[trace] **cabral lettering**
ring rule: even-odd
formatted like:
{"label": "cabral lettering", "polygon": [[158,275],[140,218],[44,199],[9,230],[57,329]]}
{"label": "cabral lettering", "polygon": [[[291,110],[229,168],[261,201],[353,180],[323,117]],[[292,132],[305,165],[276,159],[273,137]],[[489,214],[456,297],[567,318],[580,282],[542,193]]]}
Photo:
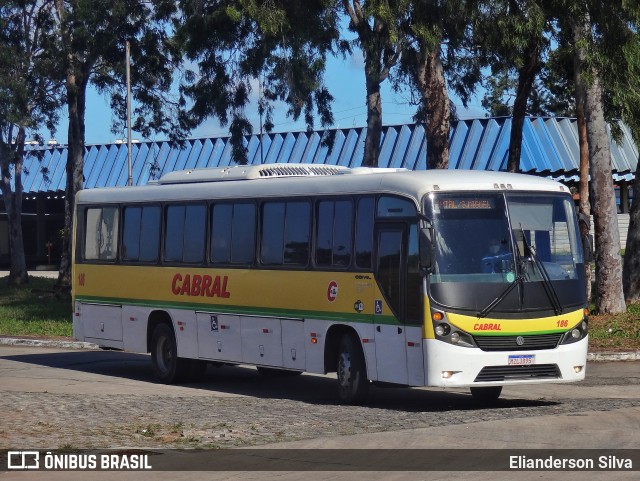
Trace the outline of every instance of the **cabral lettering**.
{"label": "cabral lettering", "polygon": [[173,277],[171,290],[174,295],[199,296],[214,297],[229,298],[230,294],[227,290],[228,276],[216,276],[193,274],[187,274],[183,275],[178,273]]}
{"label": "cabral lettering", "polygon": [[484,324],[474,324],[474,328],[473,326],[474,331],[501,331],[501,324],[486,323]]}

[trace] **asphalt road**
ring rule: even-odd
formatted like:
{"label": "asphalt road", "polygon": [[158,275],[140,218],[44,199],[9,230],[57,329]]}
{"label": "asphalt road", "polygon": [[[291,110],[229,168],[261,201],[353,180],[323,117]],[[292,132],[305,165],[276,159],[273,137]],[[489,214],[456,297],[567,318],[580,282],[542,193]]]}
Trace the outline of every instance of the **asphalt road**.
{"label": "asphalt road", "polygon": [[[181,386],[166,386],[153,383],[149,356],[107,351],[93,351],[11,346],[0,346],[0,449],[210,448],[349,449],[502,449],[506,450],[563,448],[599,450],[640,448],[640,362],[589,363],[586,381],[576,384],[556,384],[508,387],[495,407],[477,407],[466,390],[420,389],[373,389],[367,406],[341,406],[335,402],[335,382],[331,376],[304,375],[291,378],[263,378],[251,367],[209,368],[205,383]],[[232,479],[362,479],[362,472],[318,472],[282,471],[267,473],[261,471],[199,472],[87,473],[0,473],[1,481],[17,479]],[[515,472],[445,472],[367,472],[366,479],[458,479],[471,476],[477,479],[513,479]],[[634,471],[592,472],[517,472],[518,479],[637,479],[638,465]],[[452,453],[450,466],[455,466],[456,453]]]}

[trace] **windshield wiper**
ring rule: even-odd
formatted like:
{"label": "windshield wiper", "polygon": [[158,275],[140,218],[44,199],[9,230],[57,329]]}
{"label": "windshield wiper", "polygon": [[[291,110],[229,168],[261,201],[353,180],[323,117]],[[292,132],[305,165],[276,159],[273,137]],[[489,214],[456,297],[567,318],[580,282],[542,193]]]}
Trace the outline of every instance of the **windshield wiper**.
{"label": "windshield wiper", "polygon": [[507,296],[514,288],[518,284],[523,282],[524,278],[522,274],[518,273],[516,277],[502,293],[497,297],[481,311],[477,315],[478,318],[483,318],[487,316],[498,304],[504,300]]}
{"label": "windshield wiper", "polygon": [[552,305],[555,315],[562,314],[563,310],[556,291],[545,267],[543,263],[538,257],[534,247],[529,245],[523,231],[522,234],[522,238],[525,246],[530,255],[541,274],[543,287]]}

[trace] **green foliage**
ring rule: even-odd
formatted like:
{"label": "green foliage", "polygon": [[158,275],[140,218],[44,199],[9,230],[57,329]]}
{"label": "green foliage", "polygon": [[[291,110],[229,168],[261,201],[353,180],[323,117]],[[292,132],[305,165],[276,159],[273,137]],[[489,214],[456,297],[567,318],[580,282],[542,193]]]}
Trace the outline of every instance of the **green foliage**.
{"label": "green foliage", "polygon": [[[53,10],[50,4],[34,0],[4,1],[0,7],[0,144],[10,151],[11,159],[4,156],[0,161],[2,166],[3,176],[9,176],[8,165],[23,161],[20,152],[27,137],[39,139],[38,131],[43,128],[48,128],[52,133],[58,120],[58,110],[63,99],[60,89],[61,70],[55,65],[55,56],[48,55],[48,50],[56,48]],[[17,134],[21,129],[24,133],[21,140]]]}
{"label": "green foliage", "polygon": [[[184,101],[171,92],[173,75],[181,59],[180,54],[170,36],[171,28],[170,22],[175,10],[174,2],[167,0],[151,2],[140,0],[68,0],[59,3],[59,39],[62,46],[58,59],[68,73],[72,73],[75,78],[75,84],[68,84],[67,88],[77,92],[85,99],[87,84],[91,83],[102,93],[109,96],[114,114],[113,131],[122,133],[126,125],[126,42],[130,41],[132,94],[136,106],[132,114],[132,128],[148,138],[152,132],[161,132],[174,139],[184,138],[189,129],[180,122],[180,110]],[[84,99],[80,101],[80,108],[84,110]]]}
{"label": "green foliage", "polygon": [[224,125],[229,123],[235,162],[246,163],[246,154],[243,144],[243,136],[252,133],[252,126],[244,111],[257,87],[260,111],[265,117],[264,128],[269,132],[273,126],[273,104],[278,101],[285,102],[288,107],[287,114],[296,120],[303,116],[309,130],[314,128],[314,109],[318,112],[322,126],[332,125],[333,121],[330,107],[333,98],[324,85],[323,78],[327,54],[340,48],[337,26],[337,13],[331,0],[294,1],[276,0],[179,1],[181,15],[176,21],[176,42],[183,50],[193,68],[186,72],[180,90],[194,104],[182,118],[184,125],[194,127],[209,117],[215,117]]}

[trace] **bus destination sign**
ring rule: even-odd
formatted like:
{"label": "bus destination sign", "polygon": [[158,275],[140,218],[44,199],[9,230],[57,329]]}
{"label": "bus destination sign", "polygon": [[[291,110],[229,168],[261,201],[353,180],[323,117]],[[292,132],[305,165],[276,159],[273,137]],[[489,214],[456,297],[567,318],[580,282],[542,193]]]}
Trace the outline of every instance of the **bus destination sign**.
{"label": "bus destination sign", "polygon": [[464,209],[468,210],[479,209],[494,209],[494,199],[488,198],[471,198],[467,197],[455,198],[451,197],[438,200],[438,207],[443,210]]}

